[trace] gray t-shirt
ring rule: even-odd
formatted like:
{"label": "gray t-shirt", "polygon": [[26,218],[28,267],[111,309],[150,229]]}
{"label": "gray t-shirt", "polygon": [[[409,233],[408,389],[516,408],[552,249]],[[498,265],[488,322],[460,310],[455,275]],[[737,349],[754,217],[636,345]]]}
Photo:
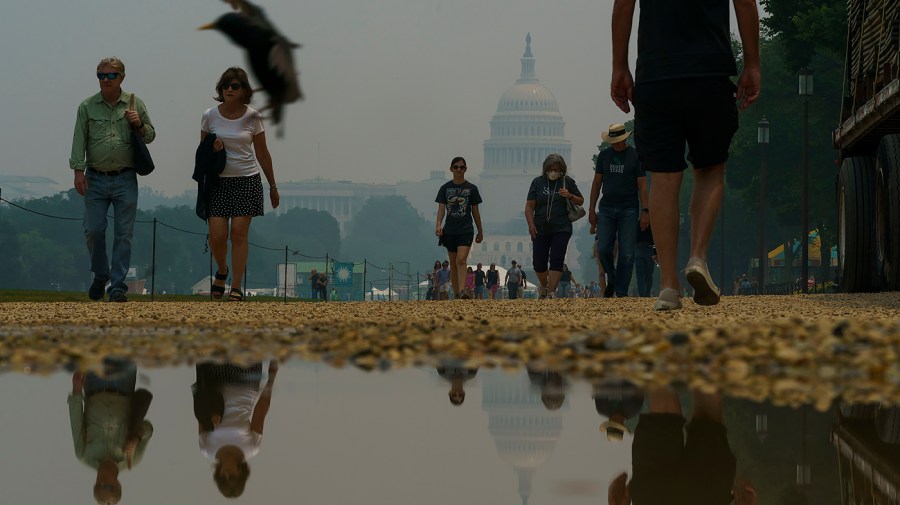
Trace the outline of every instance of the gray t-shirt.
{"label": "gray t-shirt", "polygon": [[611,147],[605,149],[598,154],[595,172],[602,175],[602,196],[599,203],[599,207],[638,207],[640,200],[637,179],[647,176],[641,166],[636,149],[629,145],[624,151],[617,151]]}

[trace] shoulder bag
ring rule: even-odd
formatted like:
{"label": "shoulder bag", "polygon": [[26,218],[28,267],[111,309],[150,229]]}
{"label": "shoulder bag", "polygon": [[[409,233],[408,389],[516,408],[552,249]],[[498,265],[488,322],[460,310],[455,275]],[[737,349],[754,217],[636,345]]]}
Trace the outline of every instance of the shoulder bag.
{"label": "shoulder bag", "polygon": [[[131,142],[133,150],[133,167],[137,174],[144,176],[148,175],[154,170],[155,166],[148,149],[142,137],[136,128],[131,127]],[[132,94],[130,100],[130,110],[134,111],[134,94]]]}
{"label": "shoulder bag", "polygon": [[[569,199],[565,200],[567,209],[568,217],[571,222],[575,222],[586,215],[586,210],[580,205],[575,204]],[[565,181],[567,176],[563,174],[563,188],[566,188]]]}

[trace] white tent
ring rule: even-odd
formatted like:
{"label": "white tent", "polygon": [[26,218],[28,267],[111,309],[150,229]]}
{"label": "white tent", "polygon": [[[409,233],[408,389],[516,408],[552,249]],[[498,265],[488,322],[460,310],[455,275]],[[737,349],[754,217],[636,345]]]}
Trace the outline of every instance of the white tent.
{"label": "white tent", "polygon": [[381,290],[373,288],[366,292],[365,299],[367,301],[378,301],[399,300],[399,294],[395,291],[387,289]]}

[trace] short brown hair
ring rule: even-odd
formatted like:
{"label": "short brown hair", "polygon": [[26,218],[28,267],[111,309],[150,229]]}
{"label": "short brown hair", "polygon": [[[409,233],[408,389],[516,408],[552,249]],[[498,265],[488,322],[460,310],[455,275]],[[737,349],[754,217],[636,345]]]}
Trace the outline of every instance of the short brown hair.
{"label": "short brown hair", "polygon": [[239,81],[244,91],[244,104],[249,104],[252,98],[253,90],[250,84],[246,71],[239,67],[230,67],[221,75],[216,86],[216,94],[215,101],[224,102],[223,90],[233,81]]}
{"label": "short brown hair", "polygon": [[125,67],[123,62],[119,58],[112,56],[114,57],[110,57],[104,58],[98,63],[96,70],[99,72],[103,67],[109,66],[115,69],[124,75],[125,71]]}

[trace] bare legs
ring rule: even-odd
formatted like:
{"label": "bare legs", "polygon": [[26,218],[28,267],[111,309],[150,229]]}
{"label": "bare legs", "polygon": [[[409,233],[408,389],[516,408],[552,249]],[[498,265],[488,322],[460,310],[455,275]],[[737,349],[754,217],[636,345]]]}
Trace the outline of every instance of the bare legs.
{"label": "bare legs", "polygon": [[456,299],[460,298],[463,292],[460,288],[466,286],[467,264],[467,260],[470,249],[468,246],[458,246],[457,252],[448,252],[451,273],[450,277],[452,286]]}
{"label": "bare legs", "polygon": [[[650,192],[650,218],[657,250],[661,273],[660,288],[679,290],[677,259],[677,246],[679,230],[679,194],[684,172],[667,173],[655,171],[652,175],[652,188]],[[707,260],[709,243],[721,204],[724,188],[724,163],[707,168],[693,170],[694,180],[694,187],[690,206],[691,222],[691,256]]]}
{"label": "bare legs", "polygon": [[[231,267],[232,281],[231,285],[233,289],[241,289],[244,271],[247,263],[249,245],[248,240],[249,229],[252,218],[251,216],[239,216],[231,219],[230,228],[228,219],[220,217],[210,217],[208,222],[210,236],[209,240],[211,252],[219,273],[224,273],[229,270],[227,263],[228,243],[229,235],[232,243],[232,263]],[[217,285],[224,285],[224,281],[215,281]]]}

